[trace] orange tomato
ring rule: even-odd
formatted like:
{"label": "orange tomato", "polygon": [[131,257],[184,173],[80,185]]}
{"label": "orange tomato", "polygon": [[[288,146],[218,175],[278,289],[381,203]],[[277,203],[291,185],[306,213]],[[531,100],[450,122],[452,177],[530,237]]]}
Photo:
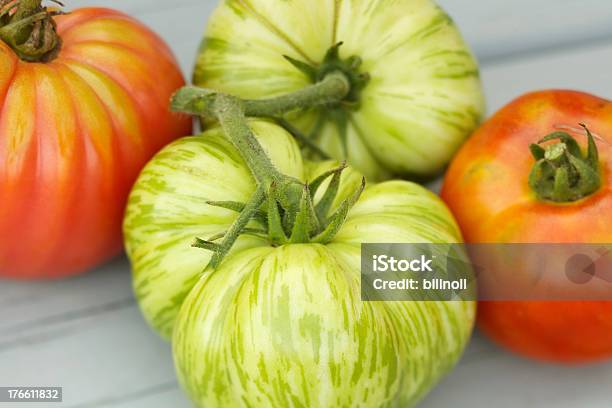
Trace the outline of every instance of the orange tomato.
{"label": "orange tomato", "polygon": [[22,61],[8,45],[0,41],[0,224],[0,276],[19,278],[53,278],[82,272],[119,253],[122,247],[121,222],[128,193],[142,166],[165,144],[192,131],[192,123],[189,118],[170,113],[168,107],[170,95],[184,84],[184,79],[170,50],[160,38],[143,25],[124,14],[109,9],[85,8],[55,18],[62,45],[56,57],[45,63]]}
{"label": "orange tomato", "polygon": [[[517,99],[499,111],[478,130],[462,148],[450,166],[443,186],[442,197],[457,218],[467,243],[612,243],[612,102],[591,95],[570,91],[551,90],[528,94]],[[488,301],[479,303],[479,327],[495,341],[520,354],[549,361],[576,362],[598,360],[612,357],[612,302],[594,301]],[[529,152],[529,146],[551,132],[564,131],[574,137],[585,150],[587,139],[579,123],[586,124],[595,137],[599,153],[600,188],[577,201],[556,202],[540,198],[529,185],[529,176],[536,161]]]}

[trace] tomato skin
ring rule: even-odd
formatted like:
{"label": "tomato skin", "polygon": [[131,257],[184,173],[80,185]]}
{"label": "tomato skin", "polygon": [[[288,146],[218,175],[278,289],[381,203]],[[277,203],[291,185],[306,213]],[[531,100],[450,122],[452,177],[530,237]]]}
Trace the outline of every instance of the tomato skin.
{"label": "tomato skin", "polygon": [[603,360],[612,356],[612,302],[597,302],[593,301],[577,302],[503,302],[494,301],[490,302],[479,302],[478,323],[480,329],[496,342],[517,353],[542,360],[569,363],[576,363]]}
{"label": "tomato skin", "polygon": [[[503,108],[482,126],[463,147],[449,168],[442,191],[442,197],[456,217],[467,242],[478,243],[612,243],[612,228],[610,218],[612,211],[612,103],[594,96],[574,91],[550,90],[524,95]],[[498,343],[518,353],[538,359],[563,362],[578,362],[600,360],[612,357],[612,302],[487,301],[479,303],[479,327]],[[599,191],[577,202],[560,204],[539,201],[528,185],[528,177],[534,162],[528,150],[529,146],[553,131],[569,129],[584,149],[586,139],[577,125],[584,122],[593,133],[599,136],[598,144],[603,183]]]}
{"label": "tomato skin", "polygon": [[22,279],[62,277],[82,272],[119,253],[122,247],[121,221],[129,189],[141,168],[154,153],[169,141],[192,132],[191,118],[170,113],[167,107],[171,94],[185,82],[170,50],[160,38],[143,25],[122,13],[103,8],[84,8],[56,18],[58,33],[62,39],[62,47],[56,58],[47,63],[28,63],[21,61],[9,47],[0,42],[0,102],[3,106],[0,122],[0,276]]}

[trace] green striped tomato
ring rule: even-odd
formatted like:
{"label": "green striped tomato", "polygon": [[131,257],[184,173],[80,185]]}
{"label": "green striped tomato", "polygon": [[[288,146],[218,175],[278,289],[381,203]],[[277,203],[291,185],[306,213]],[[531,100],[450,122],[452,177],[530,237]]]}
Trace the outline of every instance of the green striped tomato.
{"label": "green striped tomato", "polygon": [[[368,242],[460,242],[461,237],[452,215],[434,194],[406,180],[369,185],[349,214],[344,225],[330,244],[290,244],[274,248],[262,237],[242,235],[223,262],[213,271],[204,269],[210,259],[210,252],[190,246],[196,236],[208,237],[227,230],[237,213],[207,204],[211,201],[247,201],[256,185],[243,160],[219,129],[210,129],[201,136],[180,139],[163,149],[143,170],[130,196],[124,227],[128,254],[133,266],[134,287],[142,311],[154,329],[167,338],[172,337],[174,357],[180,382],[196,405],[202,407],[372,407],[413,405],[454,365],[465,346],[473,326],[475,307],[473,302],[362,302],[360,296],[360,244]],[[265,121],[250,121],[251,127],[267,154],[280,171],[306,182],[337,165],[331,162],[316,163],[303,160],[296,142],[284,129]],[[361,174],[349,168],[343,174],[339,193],[331,212],[361,184]]]}
{"label": "green striped tomato", "polygon": [[336,159],[345,159],[372,181],[389,179],[392,175],[429,177],[441,171],[465,139],[477,127],[484,109],[484,104],[477,63],[450,17],[431,0],[228,0],[220,3],[209,22],[195,68],[194,81],[196,85],[219,90],[245,98],[269,97],[294,91],[312,83],[312,79],[285,60],[284,55],[319,68],[326,53],[335,43],[344,42],[339,49],[341,58],[360,57],[362,61],[359,71],[370,75],[370,79],[354,105],[346,108],[342,120],[338,121],[338,111],[327,107],[300,112],[288,118],[307,135],[311,135],[321,149]]}

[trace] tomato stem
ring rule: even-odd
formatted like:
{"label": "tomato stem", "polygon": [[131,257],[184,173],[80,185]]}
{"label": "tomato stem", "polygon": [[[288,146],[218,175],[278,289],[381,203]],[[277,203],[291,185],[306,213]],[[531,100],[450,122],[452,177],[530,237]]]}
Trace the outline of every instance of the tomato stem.
{"label": "tomato stem", "polygon": [[[345,220],[349,210],[357,201],[365,185],[365,178],[361,186],[353,195],[342,202],[338,210],[328,218],[328,213],[338,193],[341,174],[345,168],[345,164],[317,178],[309,185],[278,171],[259,143],[248,124],[247,116],[264,117],[276,117],[293,110],[340,103],[351,92],[351,83],[343,72],[335,71],[328,74],[318,82],[293,93],[263,100],[245,100],[211,90],[193,87],[184,87],[174,95],[171,106],[174,111],[193,114],[218,121],[225,134],[241,155],[257,183],[257,190],[248,203],[209,203],[238,211],[239,215],[230,228],[224,235],[221,243],[212,242],[220,238],[196,239],[194,246],[214,252],[209,267],[216,268],[231,248],[240,234],[247,232],[249,220],[256,219],[265,225],[270,242],[275,245],[309,242],[327,243],[331,241]],[[321,200],[315,204],[314,195],[323,182],[331,177],[331,181]],[[261,222],[262,205],[266,220]]]}
{"label": "tomato stem", "polygon": [[[53,17],[62,13],[42,6],[43,0],[0,0],[0,39],[10,46],[21,59],[28,62],[47,62],[53,59],[61,47],[61,39],[56,30],[56,25]],[[52,0],[55,4],[62,5],[58,0]]]}
{"label": "tomato stem", "polygon": [[[244,114],[251,117],[258,117],[275,118],[285,113],[300,109],[306,109],[340,102],[350,93],[350,83],[343,72],[336,71],[329,74],[321,81],[306,87],[295,92],[268,99],[252,100],[240,100]],[[188,86],[179,90],[174,96],[172,102],[172,107],[174,111],[192,114],[206,118],[215,117],[215,111],[214,104],[218,98],[224,94],[207,89],[192,86]]]}
{"label": "tomato stem", "polygon": [[230,135],[231,141],[241,154],[252,173],[261,185],[267,185],[274,181],[279,182],[283,177],[276,169],[253,134],[248,125],[242,104],[240,100],[228,95],[220,94],[215,98],[213,106],[214,114],[226,135]]}
{"label": "tomato stem", "polygon": [[244,100],[245,112],[247,116],[261,117],[276,117],[291,111],[310,108],[338,103],[344,99],[350,92],[350,84],[344,73],[337,71],[329,74],[321,81],[309,86],[295,92],[283,95],[273,98],[257,100]]}
{"label": "tomato stem", "polygon": [[[531,153],[536,160],[529,178],[529,184],[540,200],[564,203],[576,201],[595,193],[601,186],[601,178],[598,152],[594,137],[585,124],[579,124],[584,128],[588,138],[588,149],[585,157],[576,140],[569,134],[565,132],[554,132],[541,139],[538,143],[530,146]],[[543,147],[539,145],[555,140],[559,142]]]}

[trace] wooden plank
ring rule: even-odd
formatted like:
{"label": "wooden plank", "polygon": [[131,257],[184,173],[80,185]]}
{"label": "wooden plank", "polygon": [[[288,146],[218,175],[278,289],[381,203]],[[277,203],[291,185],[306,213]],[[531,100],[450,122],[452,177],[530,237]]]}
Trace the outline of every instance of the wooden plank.
{"label": "wooden plank", "polygon": [[539,408],[574,408],[579,407],[606,408],[610,406],[610,384],[607,379],[612,378],[612,364],[603,364],[583,366],[561,366],[528,361],[502,351],[480,336],[476,334],[464,358],[457,368],[425,399],[420,408],[456,407],[461,408],[487,407],[504,408],[528,407]]}
{"label": "wooden plank", "polygon": [[522,58],[509,59],[501,59],[483,64],[482,77],[486,92],[489,112],[494,112],[512,99],[526,92],[549,88],[574,89],[592,93],[605,98],[612,98],[612,82],[609,77],[612,70],[612,37],[609,40],[575,48],[571,47],[554,51],[527,55]]}
{"label": "wooden plank", "polygon": [[[64,387],[64,400],[67,406],[113,406],[114,401],[125,401],[149,398],[177,389],[169,346],[149,330],[136,307],[116,310],[102,315],[94,315],[76,322],[51,324],[45,331],[46,337],[40,337],[37,342],[23,341],[10,347],[0,347],[0,359],[2,366],[0,373],[0,384],[29,386],[40,385],[56,385]],[[128,267],[126,261],[117,266],[117,270],[127,273]],[[99,275],[97,280],[101,283],[108,279],[108,275]]]}
{"label": "wooden plank", "polygon": [[579,46],[600,39],[612,39],[612,8],[609,0],[491,0],[484,1],[463,0],[437,0],[440,5],[450,14],[459,26],[465,37],[472,46],[481,60],[485,61],[517,54],[566,46],[570,44]]}
{"label": "wooden plank", "polygon": [[121,308],[134,306],[131,285],[131,278],[123,259],[118,259],[99,268],[88,274],[71,279],[48,282],[23,282],[3,281],[0,285],[0,350],[2,342],[7,340],[7,332],[14,336],[23,334],[31,330],[43,329],[58,322],[77,321],[82,318],[93,315],[100,315]]}

